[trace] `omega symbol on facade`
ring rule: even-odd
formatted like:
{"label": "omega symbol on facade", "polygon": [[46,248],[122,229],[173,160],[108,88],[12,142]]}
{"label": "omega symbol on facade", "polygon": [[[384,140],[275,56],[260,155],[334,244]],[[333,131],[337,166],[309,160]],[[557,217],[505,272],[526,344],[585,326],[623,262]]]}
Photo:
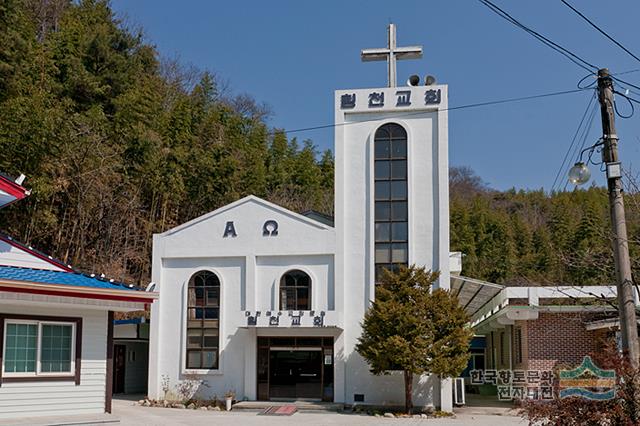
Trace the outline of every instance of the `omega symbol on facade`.
{"label": "omega symbol on facade", "polygon": [[268,220],[264,223],[263,228],[263,236],[277,236],[278,234],[278,223],[274,220]]}
{"label": "omega symbol on facade", "polygon": [[[268,220],[263,223],[262,232],[263,236],[278,236],[278,228],[279,226],[276,220]],[[232,237],[237,237],[237,234],[234,223],[233,221],[226,221],[225,228],[223,234],[223,238]]]}

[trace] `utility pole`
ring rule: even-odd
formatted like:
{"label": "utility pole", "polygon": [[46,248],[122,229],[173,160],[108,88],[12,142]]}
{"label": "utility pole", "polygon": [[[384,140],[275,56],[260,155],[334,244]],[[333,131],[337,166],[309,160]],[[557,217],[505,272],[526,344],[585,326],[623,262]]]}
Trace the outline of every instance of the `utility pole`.
{"label": "utility pole", "polygon": [[607,168],[607,181],[613,236],[613,246],[617,283],[617,296],[623,351],[628,351],[628,356],[633,367],[638,368],[640,358],[634,292],[629,254],[623,195],[622,194],[621,170],[618,155],[618,139],[615,126],[615,114],[613,100],[613,82],[608,69],[604,68],[598,71],[598,98],[600,102],[603,134],[603,147],[602,156]]}

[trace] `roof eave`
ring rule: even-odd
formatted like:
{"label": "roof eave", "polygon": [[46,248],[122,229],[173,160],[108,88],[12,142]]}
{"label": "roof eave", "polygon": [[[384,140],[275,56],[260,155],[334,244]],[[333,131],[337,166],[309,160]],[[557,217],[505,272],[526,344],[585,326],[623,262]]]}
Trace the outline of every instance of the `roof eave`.
{"label": "roof eave", "polygon": [[57,284],[40,283],[24,281],[4,280],[0,280],[0,291],[12,291],[24,293],[31,293],[75,297],[113,300],[143,303],[151,303],[158,298],[158,293],[154,292],[146,292],[129,290],[109,289],[80,286],[73,286]]}
{"label": "roof eave", "polygon": [[6,192],[10,195],[16,198],[16,200],[22,199],[29,195],[30,195],[31,191],[7,177],[7,176],[0,174],[0,189]]}

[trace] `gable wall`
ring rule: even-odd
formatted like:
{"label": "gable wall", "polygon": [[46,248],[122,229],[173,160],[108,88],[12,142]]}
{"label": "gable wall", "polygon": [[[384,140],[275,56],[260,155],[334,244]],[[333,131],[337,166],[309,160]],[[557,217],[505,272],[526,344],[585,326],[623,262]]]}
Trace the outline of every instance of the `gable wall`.
{"label": "gable wall", "polygon": [[[333,266],[335,235],[333,229],[255,199],[245,199],[219,211],[202,217],[166,233],[154,236],[152,280],[157,284],[160,295],[159,303],[153,304],[151,317],[149,395],[163,397],[161,377],[169,377],[170,386],[174,386],[187,375],[194,373],[207,381],[207,386],[199,389],[201,397],[221,396],[230,389],[234,389],[239,398],[256,399],[256,328],[247,328],[247,312],[261,311],[261,320],[266,320],[266,311],[279,310],[279,284],[281,275],[290,269],[302,269],[312,277],[312,309],[329,311],[335,308],[335,288]],[[186,311],[185,307],[187,288],[191,276],[202,269],[216,273],[221,282],[219,369],[215,370],[187,370],[185,361]],[[278,235],[263,235],[263,226],[267,220],[275,220],[278,224]],[[233,221],[237,236],[223,236],[229,221]],[[288,312],[281,312],[283,330],[288,319]],[[304,329],[287,328],[304,334]]]}

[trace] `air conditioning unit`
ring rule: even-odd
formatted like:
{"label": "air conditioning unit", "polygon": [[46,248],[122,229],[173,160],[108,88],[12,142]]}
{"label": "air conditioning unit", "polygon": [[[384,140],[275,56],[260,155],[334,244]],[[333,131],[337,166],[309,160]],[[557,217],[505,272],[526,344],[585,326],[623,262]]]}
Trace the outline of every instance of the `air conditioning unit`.
{"label": "air conditioning unit", "polygon": [[453,398],[454,404],[458,406],[462,406],[466,404],[465,397],[465,384],[463,378],[453,378]]}

